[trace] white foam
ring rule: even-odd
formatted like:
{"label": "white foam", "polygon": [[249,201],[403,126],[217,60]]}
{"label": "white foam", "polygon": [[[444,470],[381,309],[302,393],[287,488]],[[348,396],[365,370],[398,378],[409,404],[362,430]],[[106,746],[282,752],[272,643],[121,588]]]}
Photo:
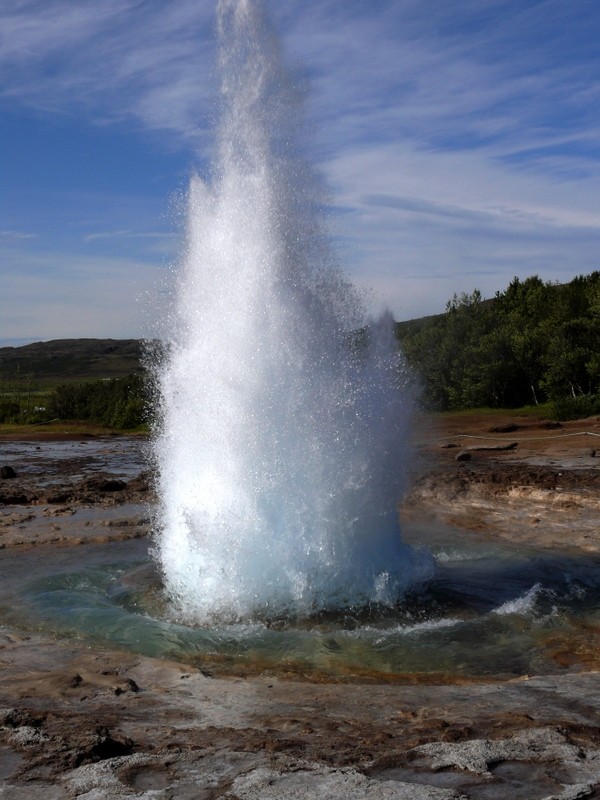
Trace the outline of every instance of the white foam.
{"label": "white foam", "polygon": [[537,600],[542,589],[542,585],[537,583],[522,595],[512,600],[506,602],[491,611],[498,615],[503,615],[516,614],[526,616],[531,615],[534,611]]}

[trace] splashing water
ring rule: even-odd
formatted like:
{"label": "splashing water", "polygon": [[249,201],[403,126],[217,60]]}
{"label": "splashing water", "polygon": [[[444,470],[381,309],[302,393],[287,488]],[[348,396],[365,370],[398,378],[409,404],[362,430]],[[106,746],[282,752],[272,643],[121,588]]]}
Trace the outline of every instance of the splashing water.
{"label": "splashing water", "polygon": [[431,560],[402,544],[396,514],[411,401],[402,389],[403,365],[393,338],[393,321],[389,315],[366,325],[359,296],[334,265],[320,219],[318,183],[298,154],[300,102],[282,65],[276,42],[257,2],[250,0],[220,0],[218,5],[222,109],[215,162],[210,183],[194,176],[189,191],[187,248],[182,263],[169,355],[159,374],[160,420],[154,436],[160,500],[156,546],[167,593],[182,620],[201,623],[294,615],[374,604],[393,605],[406,589],[429,574]]}

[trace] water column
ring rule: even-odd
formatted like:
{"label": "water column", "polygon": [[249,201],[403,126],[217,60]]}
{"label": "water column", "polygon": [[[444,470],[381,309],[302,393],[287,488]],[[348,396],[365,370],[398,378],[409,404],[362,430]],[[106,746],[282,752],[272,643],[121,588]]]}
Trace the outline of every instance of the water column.
{"label": "water column", "polygon": [[402,389],[403,367],[389,314],[377,321],[366,320],[359,296],[334,263],[321,216],[322,198],[317,178],[301,157],[302,103],[283,64],[278,41],[256,0],[219,0],[217,11],[220,42],[221,116],[211,180],[191,179],[188,202],[187,243],[179,265],[176,310],[166,333],[169,343],[168,357],[156,376],[161,411],[153,440],[159,474],[156,552],[174,612],[185,621],[199,623],[296,615],[376,603],[394,605],[404,590],[429,572],[429,560],[402,545],[395,508],[401,493],[411,399]]}

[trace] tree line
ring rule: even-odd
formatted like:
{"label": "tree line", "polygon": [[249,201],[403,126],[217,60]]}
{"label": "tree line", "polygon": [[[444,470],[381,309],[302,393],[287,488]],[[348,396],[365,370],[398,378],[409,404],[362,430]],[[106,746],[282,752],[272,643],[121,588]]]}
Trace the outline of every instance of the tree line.
{"label": "tree line", "polygon": [[[449,410],[485,407],[512,408],[551,402],[559,419],[600,413],[600,271],[576,278],[567,284],[544,282],[536,276],[522,280],[516,278],[492,299],[484,300],[479,290],[453,296],[442,315],[397,324],[397,334],[411,371],[420,385],[423,403],[428,409]],[[31,374],[16,370],[9,378],[0,376],[0,423],[42,422],[50,419],[77,420],[119,429],[132,429],[146,425],[152,412],[152,394],[148,377],[143,371],[125,377],[64,383],[51,390],[41,390]]]}
{"label": "tree line", "polygon": [[567,284],[546,283],[536,276],[521,280],[515,277],[504,292],[498,292],[491,300],[484,300],[477,289],[470,294],[455,295],[447,304],[444,314],[399,326],[397,331],[407,360],[421,383],[423,400],[428,408],[443,410],[483,407],[519,407],[552,401],[558,417],[579,416],[600,412],[600,271],[578,277]]}
{"label": "tree line", "polygon": [[89,421],[106,427],[120,429],[131,429],[144,425],[148,419],[147,381],[142,374],[133,374],[123,378],[106,379],[94,382],[59,385],[48,399],[47,412],[52,417],[69,420]]}
{"label": "tree line", "polygon": [[142,374],[132,374],[126,377],[60,384],[51,391],[40,390],[29,375],[25,383],[22,377],[18,380],[14,378],[0,386],[0,423],[41,423],[55,419],[73,421],[82,421],[117,429],[133,429],[147,424],[149,412],[147,378]]}

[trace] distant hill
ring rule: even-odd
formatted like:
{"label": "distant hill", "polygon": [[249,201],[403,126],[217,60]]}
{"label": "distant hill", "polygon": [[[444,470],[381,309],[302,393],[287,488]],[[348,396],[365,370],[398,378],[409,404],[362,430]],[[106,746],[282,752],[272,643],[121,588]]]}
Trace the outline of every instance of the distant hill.
{"label": "distant hill", "polygon": [[143,341],[131,339],[62,339],[45,342],[39,342],[16,347],[0,347],[0,380],[10,380],[18,376],[31,378],[36,381],[52,381],[88,379],[115,378],[142,371]]}
{"label": "distant hill", "polygon": [[[144,341],[134,339],[83,339],[61,339],[16,346],[0,347],[0,381],[12,380],[16,377],[26,378],[38,382],[47,382],[87,380],[122,377],[131,374],[143,372]],[[396,323],[396,334],[401,339],[405,336],[419,331],[439,315]]]}
{"label": "distant hill", "polygon": [[417,333],[443,316],[443,314],[437,314],[399,322],[395,322],[395,331],[397,338],[401,340],[406,336]]}
{"label": "distant hill", "polygon": [[[135,339],[101,339],[83,338],[79,339],[61,339],[16,346],[0,346],[0,381],[12,380],[18,377],[44,382],[87,380],[122,377],[131,374],[143,372],[144,341]],[[440,315],[395,323],[396,333],[399,339],[417,332]]]}

